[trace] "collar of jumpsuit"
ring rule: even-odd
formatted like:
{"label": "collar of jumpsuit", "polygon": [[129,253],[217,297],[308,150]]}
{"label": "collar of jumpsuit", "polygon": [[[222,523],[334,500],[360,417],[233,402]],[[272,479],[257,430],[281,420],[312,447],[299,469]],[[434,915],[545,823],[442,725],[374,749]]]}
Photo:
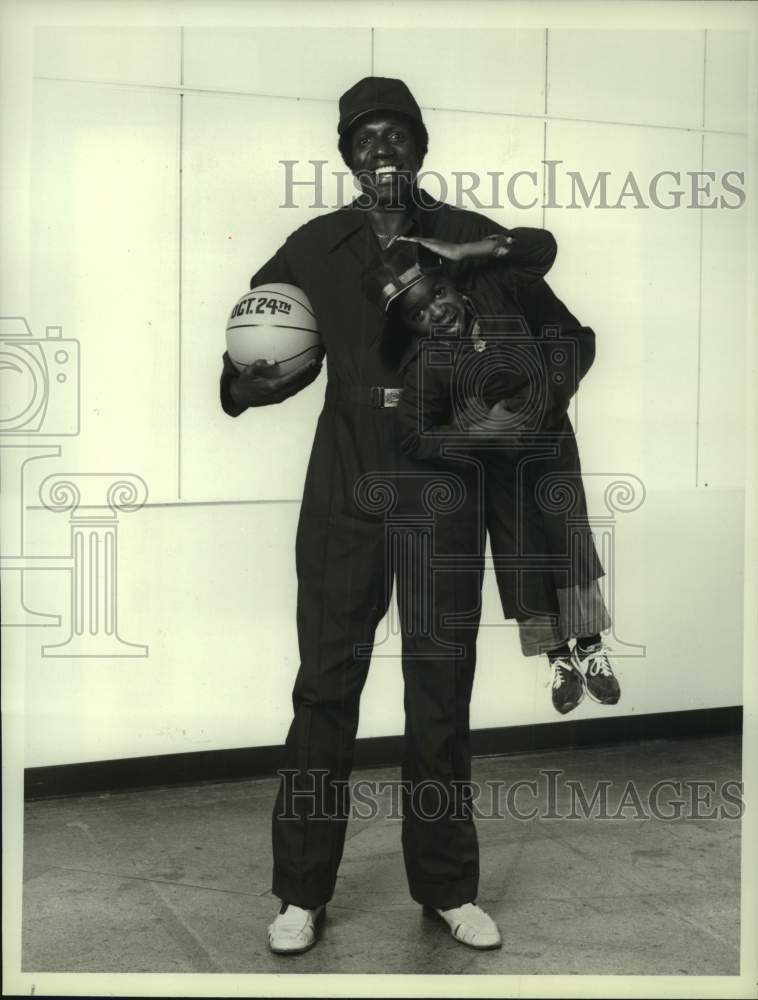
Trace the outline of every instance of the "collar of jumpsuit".
{"label": "collar of jumpsuit", "polygon": [[[330,252],[334,251],[345,241],[357,234],[369,230],[372,234],[368,212],[360,205],[360,196],[357,196],[352,202],[335,213],[333,220],[334,231],[329,247]],[[402,235],[433,235],[433,230],[435,213],[442,204],[434,199],[415,185],[413,189],[412,203],[407,213]]]}

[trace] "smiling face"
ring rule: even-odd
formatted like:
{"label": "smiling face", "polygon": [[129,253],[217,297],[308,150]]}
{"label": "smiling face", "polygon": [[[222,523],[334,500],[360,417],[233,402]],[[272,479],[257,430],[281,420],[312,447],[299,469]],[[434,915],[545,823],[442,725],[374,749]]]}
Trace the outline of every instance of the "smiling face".
{"label": "smiling face", "polygon": [[404,292],[393,305],[401,322],[406,329],[418,336],[428,336],[433,331],[442,327],[450,329],[451,333],[459,332],[463,329],[465,321],[465,304],[461,295],[447,278],[440,275],[426,275]]}
{"label": "smiling face", "polygon": [[420,166],[419,154],[412,129],[404,118],[388,112],[377,112],[365,115],[353,129],[350,139],[351,168],[365,195],[377,206],[404,203],[403,194],[409,191]]}

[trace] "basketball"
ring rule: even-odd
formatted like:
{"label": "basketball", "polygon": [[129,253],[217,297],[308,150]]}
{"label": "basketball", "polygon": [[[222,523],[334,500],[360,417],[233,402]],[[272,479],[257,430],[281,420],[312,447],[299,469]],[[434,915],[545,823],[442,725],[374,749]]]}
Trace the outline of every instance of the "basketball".
{"label": "basketball", "polygon": [[226,327],[226,340],[229,357],[239,370],[257,360],[272,360],[279,366],[276,374],[282,375],[301,367],[312,359],[321,357],[323,350],[313,309],[305,293],[299,287],[282,283],[269,283],[250,290],[238,300],[231,312]]}

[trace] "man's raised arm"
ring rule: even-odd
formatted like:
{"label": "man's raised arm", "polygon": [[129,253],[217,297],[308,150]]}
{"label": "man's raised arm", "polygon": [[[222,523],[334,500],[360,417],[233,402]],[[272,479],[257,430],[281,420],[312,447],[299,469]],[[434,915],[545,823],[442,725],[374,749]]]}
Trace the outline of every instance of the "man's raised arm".
{"label": "man's raised arm", "polygon": [[460,265],[462,274],[478,267],[492,267],[515,287],[532,283],[544,277],[553,265],[557,255],[557,242],[550,231],[537,228],[523,227],[507,230],[495,223],[488,222],[468,231],[464,240],[453,242],[427,237],[397,237],[398,241],[418,243],[433,252]]}

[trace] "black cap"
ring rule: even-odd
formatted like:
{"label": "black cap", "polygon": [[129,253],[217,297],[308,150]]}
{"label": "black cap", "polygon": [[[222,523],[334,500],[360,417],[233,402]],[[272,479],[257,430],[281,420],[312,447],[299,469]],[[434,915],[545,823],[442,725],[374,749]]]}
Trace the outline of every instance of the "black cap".
{"label": "black cap", "polygon": [[398,79],[371,76],[362,79],[342,95],[339,101],[339,116],[338,133],[341,135],[362,116],[374,111],[391,111],[403,114],[418,122],[423,123],[420,108],[405,83]]}
{"label": "black cap", "polygon": [[393,301],[428,274],[439,270],[442,262],[440,257],[417,243],[404,241],[395,243],[383,254],[381,264],[366,271],[363,277],[363,286],[367,297],[385,313]]}

